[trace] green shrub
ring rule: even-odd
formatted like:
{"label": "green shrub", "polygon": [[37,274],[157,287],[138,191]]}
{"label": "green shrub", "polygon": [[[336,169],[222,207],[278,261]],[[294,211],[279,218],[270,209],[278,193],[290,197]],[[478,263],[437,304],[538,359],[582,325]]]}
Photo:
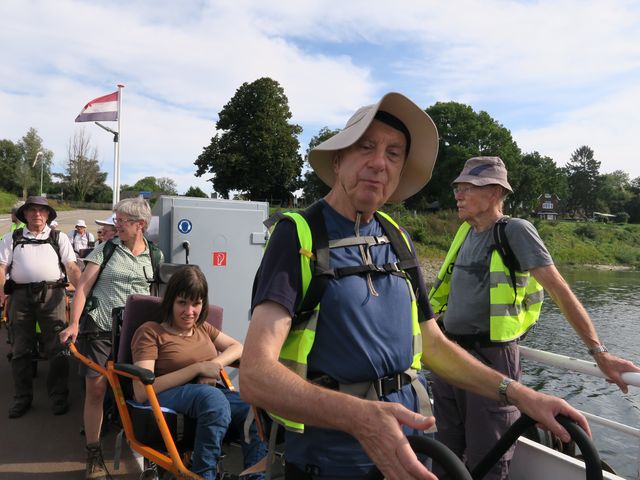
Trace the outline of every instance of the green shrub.
{"label": "green shrub", "polygon": [[598,236],[597,230],[595,226],[589,223],[578,226],[575,230],[575,234],[580,237],[587,238],[592,240],[596,240]]}

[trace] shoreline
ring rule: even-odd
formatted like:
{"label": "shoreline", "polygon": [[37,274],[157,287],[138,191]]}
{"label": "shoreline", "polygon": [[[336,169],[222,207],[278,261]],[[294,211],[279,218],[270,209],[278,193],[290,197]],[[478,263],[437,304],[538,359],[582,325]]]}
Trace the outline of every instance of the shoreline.
{"label": "shoreline", "polygon": [[[561,265],[556,265],[559,270],[571,270],[590,269],[600,271],[636,271],[637,269],[630,265],[604,264],[586,264],[582,265],[568,264],[559,264]],[[427,288],[431,288],[435,281],[440,268],[444,259],[426,258],[419,258],[419,261]]]}

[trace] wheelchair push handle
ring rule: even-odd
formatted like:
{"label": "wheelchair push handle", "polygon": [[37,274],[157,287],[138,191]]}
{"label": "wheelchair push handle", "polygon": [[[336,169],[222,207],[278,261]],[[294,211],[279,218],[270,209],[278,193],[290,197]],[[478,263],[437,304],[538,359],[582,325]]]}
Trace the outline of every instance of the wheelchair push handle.
{"label": "wheelchair push handle", "polygon": [[[407,438],[414,452],[425,455],[432,458],[434,462],[441,466],[447,473],[451,480],[472,480],[472,477],[464,464],[452,451],[443,444],[430,437],[411,435]],[[384,478],[381,472],[375,466],[369,473],[366,478],[368,480],[381,480]]]}

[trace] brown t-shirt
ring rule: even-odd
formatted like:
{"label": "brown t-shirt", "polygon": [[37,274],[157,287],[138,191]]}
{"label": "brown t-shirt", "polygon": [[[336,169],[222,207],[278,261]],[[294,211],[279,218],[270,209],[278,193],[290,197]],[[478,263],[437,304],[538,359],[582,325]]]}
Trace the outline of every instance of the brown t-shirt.
{"label": "brown t-shirt", "polygon": [[155,360],[154,373],[159,376],[175,371],[197,362],[212,360],[218,355],[214,342],[220,332],[210,324],[206,322],[194,330],[193,336],[181,336],[170,333],[160,324],[153,321],[149,321],[140,326],[137,330],[132,340],[132,354],[134,363],[143,360]]}

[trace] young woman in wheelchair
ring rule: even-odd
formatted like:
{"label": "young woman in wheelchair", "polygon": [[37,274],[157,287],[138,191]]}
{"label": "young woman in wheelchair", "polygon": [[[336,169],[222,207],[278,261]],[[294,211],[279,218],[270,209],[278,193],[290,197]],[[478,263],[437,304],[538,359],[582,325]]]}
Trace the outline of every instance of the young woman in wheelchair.
{"label": "young woman in wheelchair", "polygon": [[[175,272],[168,283],[162,303],[162,322],[145,322],[135,333],[131,344],[134,364],[154,372],[156,377],[154,386],[160,405],[167,407],[196,419],[196,434],[191,466],[191,470],[207,479],[215,479],[217,463],[221,453],[221,444],[229,428],[242,434],[245,420],[250,410],[250,406],[241,400],[238,392],[219,387],[221,369],[238,360],[242,353],[242,344],[205,321],[208,310],[208,287],[204,275],[197,266],[187,265]],[[254,465],[266,455],[266,448],[257,435],[256,426],[251,424],[249,443],[243,440],[242,445],[245,468]],[[147,397],[143,386],[138,382],[134,382],[134,392],[137,402],[147,402]],[[263,479],[263,474],[254,474],[251,479]]]}

